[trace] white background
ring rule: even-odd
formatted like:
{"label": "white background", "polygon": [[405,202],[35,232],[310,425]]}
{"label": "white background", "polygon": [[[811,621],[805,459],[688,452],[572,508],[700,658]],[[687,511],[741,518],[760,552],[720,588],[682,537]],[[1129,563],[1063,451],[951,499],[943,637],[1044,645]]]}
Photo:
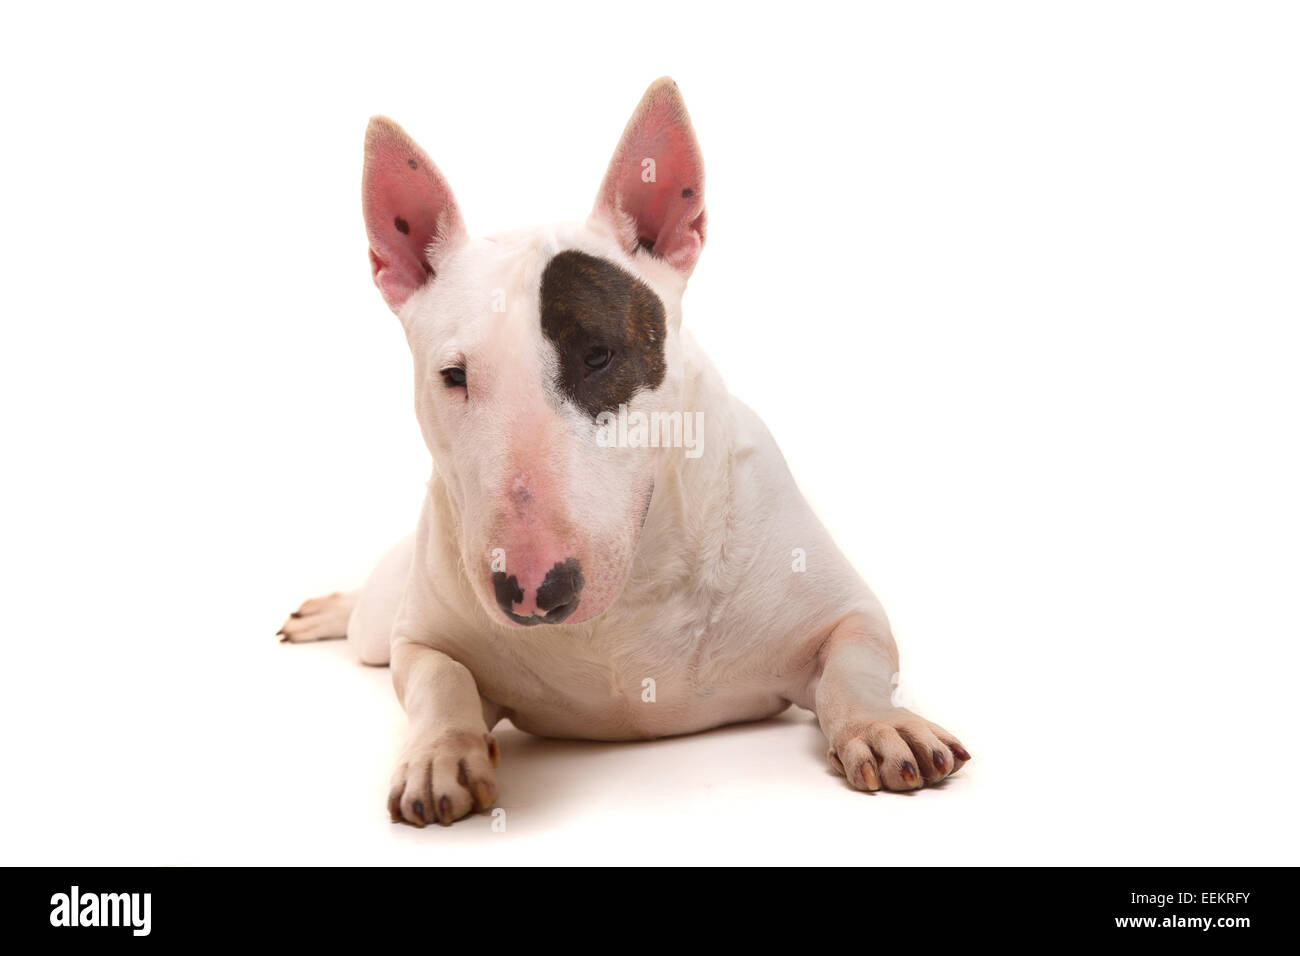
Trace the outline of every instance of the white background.
{"label": "white background", "polygon": [[[1297,863],[1295,685],[1300,553],[1297,351],[1300,310],[1300,29],[1287,4],[1129,3],[782,6],[650,3],[365,6],[352,15],[314,5],[14,6],[0,38],[3,470],[0,859],[6,863],[458,862]],[[486,816],[421,831],[388,823],[384,802],[403,719],[384,672],[354,664],[344,645],[280,646],[272,634],[303,597],[357,584],[375,558],[413,523],[429,464],[411,412],[410,362],[399,327],[370,283],[359,200],[362,131],[372,112],[396,117],[439,162],[475,233],[585,216],[622,126],[649,81],[667,72],[683,87],[708,163],[709,240],[686,300],[686,320],[737,392],[766,418],[807,494],[892,613],[908,692],[922,712],[960,735],[976,759],[945,787],[911,796],[856,794],[824,766],[824,745],[809,715],[633,746],[553,742],[502,732],[501,834]]]}

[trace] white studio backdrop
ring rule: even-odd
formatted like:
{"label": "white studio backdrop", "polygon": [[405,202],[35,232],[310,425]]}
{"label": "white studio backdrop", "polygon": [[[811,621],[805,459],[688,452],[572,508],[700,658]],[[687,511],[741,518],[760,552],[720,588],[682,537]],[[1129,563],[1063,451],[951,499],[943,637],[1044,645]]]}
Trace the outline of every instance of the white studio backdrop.
{"label": "white studio backdrop", "polygon": [[[0,39],[5,121],[0,157],[4,572],[7,651],[0,679],[0,861],[34,863],[437,862],[1294,863],[1293,793],[1300,461],[1297,445],[1300,216],[1300,15],[1285,3],[1020,3],[907,5],[287,5],[30,7],[9,12]],[[912,798],[853,794],[829,773],[809,717],[622,749],[509,738],[501,774],[511,836],[489,834],[485,818],[423,832],[389,826],[383,804],[402,719],[383,672],[355,667],[342,647],[280,647],[272,632],[304,596],[353,586],[414,520],[429,464],[412,416],[410,360],[399,327],[370,283],[359,199],[362,130],[373,112],[398,119],[442,167],[475,233],[586,215],[618,135],[646,85],[668,73],[682,86],[708,166],[709,239],[685,302],[686,324],[773,431],[805,492],[890,610],[902,653],[904,687],[923,713],[962,736],[976,760],[944,789]]]}

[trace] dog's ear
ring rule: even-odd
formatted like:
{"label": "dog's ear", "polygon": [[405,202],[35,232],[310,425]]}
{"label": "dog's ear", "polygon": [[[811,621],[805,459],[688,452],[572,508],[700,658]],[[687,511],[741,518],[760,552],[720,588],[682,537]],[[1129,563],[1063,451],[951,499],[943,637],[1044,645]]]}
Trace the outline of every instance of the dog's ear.
{"label": "dog's ear", "polygon": [[370,120],[365,139],[363,182],[363,208],[373,280],[391,309],[396,311],[413,292],[436,274],[438,255],[467,234],[454,197],[444,177],[420,147],[394,122],[378,115]]}
{"label": "dog's ear", "polygon": [[691,275],[705,240],[704,171],[701,153],[680,91],[672,78],[662,77],[649,87],[625,129],[612,159],[597,198],[594,214],[613,222],[629,251],[635,252],[638,247],[665,261],[685,277]]}

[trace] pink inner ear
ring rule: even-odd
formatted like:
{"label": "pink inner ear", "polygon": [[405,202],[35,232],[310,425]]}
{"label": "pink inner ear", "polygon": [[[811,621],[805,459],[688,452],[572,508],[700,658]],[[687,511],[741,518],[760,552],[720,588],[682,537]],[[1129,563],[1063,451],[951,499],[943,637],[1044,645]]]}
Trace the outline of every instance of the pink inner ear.
{"label": "pink inner ear", "polygon": [[[618,220],[618,213],[631,217],[637,235],[628,238],[687,275],[695,266],[705,238],[704,173],[702,158],[685,106],[675,82],[665,77],[651,85],[626,128],[609,167],[597,201],[597,212]],[[646,181],[653,170],[653,181]]]}
{"label": "pink inner ear", "polygon": [[370,247],[370,256],[373,279],[391,308],[395,309],[435,273],[428,254],[431,243],[443,244],[465,230],[458,208],[446,180],[423,151],[392,121],[376,116],[367,130],[363,184],[363,210]]}

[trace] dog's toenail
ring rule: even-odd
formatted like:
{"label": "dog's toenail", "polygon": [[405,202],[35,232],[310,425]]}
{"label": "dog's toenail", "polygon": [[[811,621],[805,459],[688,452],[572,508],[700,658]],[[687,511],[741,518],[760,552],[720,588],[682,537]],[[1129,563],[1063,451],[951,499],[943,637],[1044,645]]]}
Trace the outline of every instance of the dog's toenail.
{"label": "dog's toenail", "polygon": [[292,618],[301,618],[302,614],[299,612],[294,612],[289,616]]}
{"label": "dog's toenail", "polygon": [[901,774],[905,782],[910,783],[916,781],[916,770],[913,764],[909,761],[904,761],[901,766]]}
{"label": "dog's toenail", "polygon": [[933,758],[936,768],[941,771],[944,770],[946,762],[943,753],[936,749],[933,753]]}
{"label": "dog's toenail", "polygon": [[424,808],[422,800],[417,799],[413,805],[414,812],[417,817],[422,820],[424,819]]}
{"label": "dog's toenail", "polygon": [[971,759],[970,755],[964,748],[958,745],[952,747],[953,752],[956,757],[964,761],[967,761]]}
{"label": "dog's toenail", "polygon": [[444,795],[439,802],[439,815],[440,821],[445,825],[452,823],[452,811],[451,802],[449,796]]}

